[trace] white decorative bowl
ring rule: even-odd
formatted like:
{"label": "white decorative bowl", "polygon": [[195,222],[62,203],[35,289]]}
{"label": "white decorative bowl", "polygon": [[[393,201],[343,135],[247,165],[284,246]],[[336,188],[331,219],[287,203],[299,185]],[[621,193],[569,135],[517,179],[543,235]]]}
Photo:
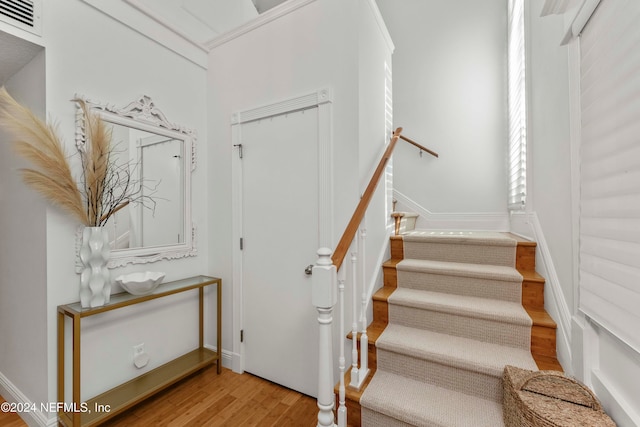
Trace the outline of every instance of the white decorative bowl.
{"label": "white decorative bowl", "polygon": [[165,276],[165,273],[161,272],[152,272],[149,271],[145,272],[133,273],[116,277],[115,282],[130,294],[138,296],[149,294],[161,283]]}

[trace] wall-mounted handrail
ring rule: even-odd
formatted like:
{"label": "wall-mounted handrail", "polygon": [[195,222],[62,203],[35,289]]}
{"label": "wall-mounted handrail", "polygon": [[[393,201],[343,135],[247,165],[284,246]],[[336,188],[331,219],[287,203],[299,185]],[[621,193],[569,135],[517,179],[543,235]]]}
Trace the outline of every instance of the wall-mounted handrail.
{"label": "wall-mounted handrail", "polygon": [[426,152],[437,158],[439,157],[438,153],[435,152],[429,149],[410,139],[402,135],[399,135],[400,138],[409,143],[415,146],[421,150]]}

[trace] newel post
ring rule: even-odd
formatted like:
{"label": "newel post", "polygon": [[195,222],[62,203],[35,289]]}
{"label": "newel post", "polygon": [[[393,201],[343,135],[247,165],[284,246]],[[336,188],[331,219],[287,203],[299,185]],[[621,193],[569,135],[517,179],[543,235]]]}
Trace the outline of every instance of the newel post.
{"label": "newel post", "polygon": [[318,373],[319,377],[317,402],[319,410],[317,427],[325,427],[334,426],[334,405],[333,380],[332,317],[333,307],[336,303],[337,297],[337,276],[336,269],[331,260],[331,250],[327,248],[321,248],[317,250],[318,260],[313,268],[312,279],[312,304],[318,309],[319,337],[319,362]]}

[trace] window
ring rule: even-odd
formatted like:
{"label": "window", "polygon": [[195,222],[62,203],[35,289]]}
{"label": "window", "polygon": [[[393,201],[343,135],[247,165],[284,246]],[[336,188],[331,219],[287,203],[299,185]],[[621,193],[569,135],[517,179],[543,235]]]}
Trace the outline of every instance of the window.
{"label": "window", "polygon": [[623,2],[611,1],[600,3],[581,33],[580,42],[581,80],[580,213],[580,270],[579,307],[582,312],[625,342],[636,351],[640,351],[640,334],[636,331],[640,322],[640,284],[638,280],[640,276],[640,82],[637,71],[640,67],[640,34],[637,23],[640,18],[640,2]]}
{"label": "window", "polygon": [[[384,82],[385,86],[385,137],[387,141],[389,141],[394,131],[393,126],[393,112],[392,89],[392,71],[390,65],[385,61],[384,65],[385,71],[385,78]],[[393,163],[391,158],[386,165],[384,176],[385,176],[386,207],[387,217],[387,227],[391,227],[394,225],[394,221],[391,215],[393,208]]]}
{"label": "window", "polygon": [[525,65],[524,11],[524,0],[508,0],[508,121],[509,125],[508,182],[508,199],[509,209],[523,209],[526,201],[526,126]]}

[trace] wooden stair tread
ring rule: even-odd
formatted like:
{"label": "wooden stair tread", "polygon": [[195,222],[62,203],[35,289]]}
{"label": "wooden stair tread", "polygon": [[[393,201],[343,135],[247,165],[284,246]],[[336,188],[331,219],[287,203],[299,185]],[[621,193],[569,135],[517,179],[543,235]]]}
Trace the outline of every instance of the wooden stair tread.
{"label": "wooden stair tread", "polygon": [[391,294],[397,289],[397,288],[389,286],[384,286],[380,288],[375,293],[373,296],[373,300],[376,301],[382,301],[386,302]]}
{"label": "wooden stair tread", "polygon": [[551,356],[540,355],[534,354],[533,357],[537,365],[539,370],[552,370],[557,371],[564,372],[562,367],[556,358]]}
{"label": "wooden stair tread", "polygon": [[367,331],[368,339],[370,343],[374,344],[380,336],[384,331],[387,325],[385,322],[378,322],[374,321],[368,326]]}
{"label": "wooden stair tread", "polygon": [[520,236],[520,235],[509,232],[503,232],[502,234],[513,239],[517,241],[518,245],[536,247],[538,243],[527,238]]}
{"label": "wooden stair tread", "polygon": [[[368,342],[369,346],[375,345],[375,343],[382,333],[387,326],[387,322],[376,321],[374,320],[367,328],[367,334]],[[348,340],[353,338],[353,332],[349,332],[347,335]],[[359,332],[357,335],[357,339],[359,340],[362,334]]]}
{"label": "wooden stair tread", "polygon": [[546,279],[534,271],[520,271],[520,273],[523,277],[523,280],[528,281],[541,283],[545,283]]}
{"label": "wooden stair tread", "polygon": [[551,317],[544,309],[540,309],[530,308],[525,307],[525,309],[533,321],[533,326],[539,326],[556,329],[558,324],[554,321]]}
{"label": "wooden stair tread", "polygon": [[[347,400],[351,400],[359,403],[361,396],[371,380],[376,370],[370,370],[369,373],[362,386],[359,390],[349,386],[351,379],[351,366],[345,374],[345,395]],[[339,394],[339,382],[335,387],[335,392]]]}
{"label": "wooden stair tread", "polygon": [[402,259],[389,259],[383,263],[383,267],[394,268],[395,268],[398,263],[402,261]]}

